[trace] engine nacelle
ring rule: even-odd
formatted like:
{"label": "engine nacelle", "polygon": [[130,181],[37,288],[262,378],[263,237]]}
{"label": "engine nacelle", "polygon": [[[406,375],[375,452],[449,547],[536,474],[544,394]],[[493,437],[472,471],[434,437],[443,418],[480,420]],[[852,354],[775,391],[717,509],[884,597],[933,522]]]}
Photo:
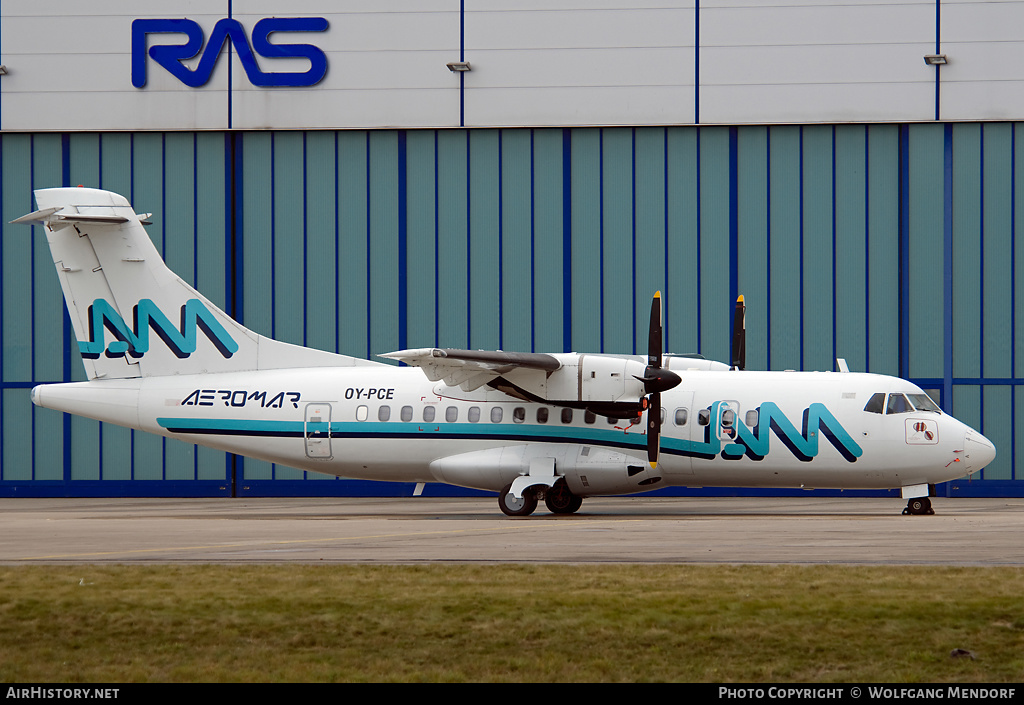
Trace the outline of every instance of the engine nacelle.
{"label": "engine nacelle", "polygon": [[[518,477],[531,474],[531,467],[551,467],[544,460],[553,460],[555,478],[563,478],[571,491],[580,496],[615,495],[647,491],[662,486],[661,477],[653,471],[640,451],[636,456],[592,445],[528,443],[523,444],[470,452],[438,459],[430,464],[431,472],[438,481],[459,486],[495,491],[500,491]],[[547,487],[553,483],[550,473],[537,477],[537,485]]]}

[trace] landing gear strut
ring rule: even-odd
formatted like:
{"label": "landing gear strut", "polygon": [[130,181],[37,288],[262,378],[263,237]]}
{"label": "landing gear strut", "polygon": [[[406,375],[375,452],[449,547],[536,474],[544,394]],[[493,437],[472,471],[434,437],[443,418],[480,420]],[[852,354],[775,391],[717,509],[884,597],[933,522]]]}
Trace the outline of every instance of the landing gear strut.
{"label": "landing gear strut", "polygon": [[552,513],[559,514],[570,514],[576,512],[581,506],[582,502],[582,498],[574,494],[567,486],[564,480],[559,480],[551,487],[545,491],[544,498],[546,506]]}
{"label": "landing gear strut", "polygon": [[498,499],[499,507],[503,513],[509,516],[527,516],[533,513],[537,507],[538,501],[536,493],[530,489],[524,491],[521,498],[517,499],[510,492],[512,486],[510,482],[501,492]]}
{"label": "landing gear strut", "polygon": [[926,497],[909,498],[907,506],[902,513],[905,515],[933,515],[934,511],[931,506],[930,498]]}

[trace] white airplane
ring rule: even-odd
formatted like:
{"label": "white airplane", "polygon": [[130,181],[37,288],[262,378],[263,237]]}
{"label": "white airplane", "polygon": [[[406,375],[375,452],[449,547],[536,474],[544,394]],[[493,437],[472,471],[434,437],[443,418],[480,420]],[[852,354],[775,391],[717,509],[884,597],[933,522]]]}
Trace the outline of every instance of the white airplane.
{"label": "white airplane", "polygon": [[732,366],[692,356],[662,355],[661,294],[652,303],[648,356],[419,349],[384,354],[409,366],[372,362],[271,340],[241,326],[168,269],[144,230],[144,222],[123,196],[82,187],[35,190],[38,210],[12,222],[43,225],[89,381],[36,386],[30,396],[36,405],[298,468],[351,478],[421,483],[436,482],[499,492],[499,508],[512,517],[532,514],[541,498],[552,513],[575,513],[585,497],[636,493],[668,486],[733,486],[775,488],[900,489],[910,514],[931,513],[932,485],[976,472],[995,458],[995,448],[984,436],[945,413],[916,385],[894,377],[844,372],[756,372],[744,370],[743,303],[737,304]]}

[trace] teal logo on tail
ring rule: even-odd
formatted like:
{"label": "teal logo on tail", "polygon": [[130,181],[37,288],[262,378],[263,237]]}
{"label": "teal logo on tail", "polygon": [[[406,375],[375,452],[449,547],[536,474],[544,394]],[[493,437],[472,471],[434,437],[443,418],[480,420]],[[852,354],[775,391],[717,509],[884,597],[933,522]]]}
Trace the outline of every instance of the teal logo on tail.
{"label": "teal logo on tail", "polygon": [[[151,299],[141,299],[133,309],[133,326],[129,327],[117,310],[106,299],[96,299],[88,308],[90,341],[79,341],[79,348],[83,357],[96,360],[102,354],[110,358],[129,356],[141,359],[150,348],[150,330],[154,331],[173,353],[179,358],[187,358],[197,350],[197,330],[201,330],[225,358],[229,358],[239,349],[237,344],[209,309],[199,299],[190,299],[180,308],[180,325],[176,327]],[[105,339],[105,331],[109,331],[114,338],[108,345]]]}

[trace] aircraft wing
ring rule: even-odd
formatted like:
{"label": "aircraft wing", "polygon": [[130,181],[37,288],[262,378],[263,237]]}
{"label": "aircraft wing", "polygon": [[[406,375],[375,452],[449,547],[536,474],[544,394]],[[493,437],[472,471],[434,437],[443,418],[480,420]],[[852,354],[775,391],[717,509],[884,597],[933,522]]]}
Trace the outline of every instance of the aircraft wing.
{"label": "aircraft wing", "polygon": [[517,369],[530,369],[551,372],[561,369],[561,362],[552,355],[540,353],[518,353],[514,352],[423,348],[382,354],[381,357],[398,360],[412,366],[420,367],[431,381],[441,381],[450,386],[459,386],[465,391],[472,391],[500,376]]}

